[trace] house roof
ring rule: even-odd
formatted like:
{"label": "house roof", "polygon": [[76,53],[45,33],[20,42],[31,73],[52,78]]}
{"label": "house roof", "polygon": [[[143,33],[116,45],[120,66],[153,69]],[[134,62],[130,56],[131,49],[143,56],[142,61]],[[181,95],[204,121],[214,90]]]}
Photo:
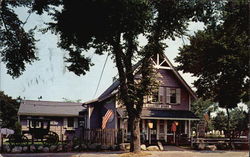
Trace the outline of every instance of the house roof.
{"label": "house roof", "polygon": [[[116,89],[118,89],[120,82],[118,78],[116,81],[115,80],[111,86],[110,86],[97,98],[84,103],[83,105],[86,105],[100,102],[112,96],[117,92]],[[164,56],[162,56],[169,66],[173,72],[174,74],[177,78],[183,85],[192,96],[196,99],[197,97],[193,90],[190,87],[182,77],[172,64],[169,60],[165,54],[162,55]],[[141,63],[140,61],[134,65],[133,68],[134,71],[140,67]]]}
{"label": "house roof", "polygon": [[75,116],[79,116],[79,112],[85,109],[86,108],[82,107],[82,103],[65,102],[47,101],[43,101],[27,100],[23,100],[20,105],[18,112],[18,115],[37,116],[63,116],[67,117],[68,116],[70,117]]}
{"label": "house roof", "polygon": [[[165,119],[172,120],[170,119],[177,120],[199,120],[199,118],[195,116],[193,112],[186,110],[166,110],[148,109],[143,109],[141,114],[141,118],[144,119]],[[120,117],[125,118],[127,117],[126,110],[127,109],[122,108],[118,108],[117,111]]]}

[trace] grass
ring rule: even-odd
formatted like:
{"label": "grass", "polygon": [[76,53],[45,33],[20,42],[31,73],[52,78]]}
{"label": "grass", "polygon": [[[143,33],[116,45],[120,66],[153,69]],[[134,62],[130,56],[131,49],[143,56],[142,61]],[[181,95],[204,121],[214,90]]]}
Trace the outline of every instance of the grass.
{"label": "grass", "polygon": [[147,152],[133,153],[130,152],[128,153],[119,154],[120,157],[141,157],[150,155],[152,154]]}

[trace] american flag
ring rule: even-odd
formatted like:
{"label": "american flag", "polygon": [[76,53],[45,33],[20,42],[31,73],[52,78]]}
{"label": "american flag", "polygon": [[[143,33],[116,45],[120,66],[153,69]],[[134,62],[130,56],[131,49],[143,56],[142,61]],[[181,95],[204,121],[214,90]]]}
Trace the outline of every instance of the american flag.
{"label": "american flag", "polygon": [[110,108],[108,111],[107,109],[107,111],[103,117],[102,118],[102,129],[105,129],[107,123],[110,117],[112,116],[113,112]]}

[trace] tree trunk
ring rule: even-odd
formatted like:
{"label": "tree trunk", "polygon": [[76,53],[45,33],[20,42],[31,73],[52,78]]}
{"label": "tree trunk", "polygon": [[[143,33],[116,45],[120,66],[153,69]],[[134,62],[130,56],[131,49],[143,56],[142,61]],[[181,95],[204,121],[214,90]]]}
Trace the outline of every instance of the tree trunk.
{"label": "tree trunk", "polygon": [[130,152],[139,153],[141,152],[140,143],[140,118],[132,118],[131,121],[131,129],[130,127],[131,135],[130,148]]}
{"label": "tree trunk", "polygon": [[[248,105],[248,139],[249,149],[250,151],[250,106],[249,108],[250,105]],[[250,152],[249,151],[249,156],[250,156]],[[249,2],[249,6],[250,8],[250,4]]]}
{"label": "tree trunk", "polygon": [[231,148],[233,148],[232,141],[232,139],[230,127],[230,116],[229,109],[230,108],[226,107],[227,117],[227,130],[229,137],[229,144]]}

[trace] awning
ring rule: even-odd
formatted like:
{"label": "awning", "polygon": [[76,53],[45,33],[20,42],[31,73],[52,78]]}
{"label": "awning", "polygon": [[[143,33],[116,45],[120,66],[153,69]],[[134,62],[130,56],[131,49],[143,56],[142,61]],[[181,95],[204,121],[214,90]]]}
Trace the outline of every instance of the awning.
{"label": "awning", "polygon": [[[141,118],[144,119],[153,119],[170,120],[199,120],[199,118],[195,116],[193,112],[186,110],[165,110],[149,109],[145,109],[143,110],[142,111]],[[118,108],[117,111],[118,115],[122,118],[127,118],[127,114],[125,109],[123,108]]]}

